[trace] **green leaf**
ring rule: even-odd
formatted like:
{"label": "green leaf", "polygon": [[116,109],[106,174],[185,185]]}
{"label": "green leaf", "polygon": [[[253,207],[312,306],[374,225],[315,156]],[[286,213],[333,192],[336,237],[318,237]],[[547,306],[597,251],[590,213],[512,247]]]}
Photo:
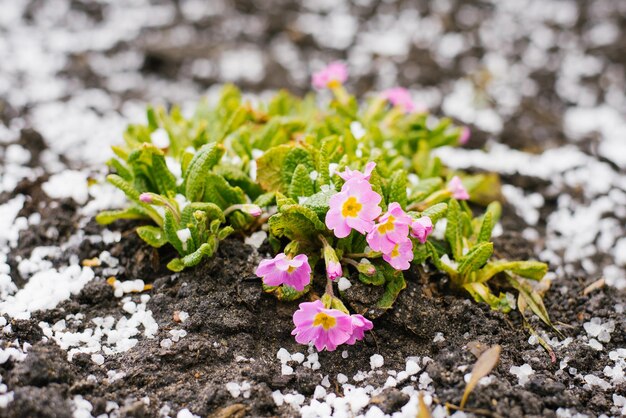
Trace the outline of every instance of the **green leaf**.
{"label": "green leaf", "polygon": [[135,220],[146,219],[151,219],[147,213],[143,208],[136,206],[131,206],[122,210],[115,210],[103,211],[96,215],[95,219],[99,224],[103,225],[107,225],[121,219]]}
{"label": "green leaf", "polygon": [[[132,186],[126,181],[119,176],[114,174],[107,175],[107,181],[122,191],[126,195],[128,199],[132,201],[136,204],[156,223],[160,226],[163,222],[161,217],[156,210],[149,205],[139,200],[140,193]],[[106,220],[104,216],[100,219]]]}
{"label": "green leaf", "polygon": [[385,289],[383,295],[377,304],[377,307],[381,309],[388,309],[392,307],[397,297],[402,290],[406,288],[406,284],[403,273],[390,267],[383,267],[385,278]]}
{"label": "green leaf", "polygon": [[310,221],[314,228],[320,231],[325,231],[326,227],[324,223],[319,219],[316,212],[309,208],[305,206],[296,204],[297,205],[285,205],[280,208],[280,213],[291,214],[298,214]]}
{"label": "green leaf", "polygon": [[290,302],[299,299],[303,296],[308,293],[310,289],[310,285],[307,285],[302,291],[298,291],[294,288],[290,286],[285,285],[277,286],[267,286],[263,284],[262,286],[263,290],[267,293],[272,293],[281,301]]}
{"label": "green leaf", "polygon": [[505,313],[510,311],[513,308],[508,304],[508,299],[505,294],[500,294],[500,296],[495,296],[487,286],[482,283],[473,282],[464,284],[463,288],[470,293],[476,302],[482,302],[486,303],[494,310],[499,310]]}
{"label": "green leaf", "polygon": [[485,215],[483,217],[480,229],[477,238],[477,243],[486,242],[490,240],[493,228],[498,221],[501,211],[501,205],[497,202],[492,202],[487,208]]}
{"label": "green leaf", "polygon": [[547,325],[554,329],[555,328],[550,319],[546,308],[541,297],[529,284],[522,280],[506,275],[506,278],[509,284],[518,291],[520,295],[535,314]]}
{"label": "green leaf", "polygon": [[375,264],[376,269],[376,273],[371,276],[361,273],[359,273],[359,279],[362,283],[370,285],[378,286],[382,286],[386,281],[384,268],[377,264]]}
{"label": "green leaf", "polygon": [[334,190],[329,188],[319,192],[312,195],[304,202],[304,206],[312,210],[317,214],[320,219],[324,219],[326,214],[329,209],[329,199],[337,192]]}
{"label": "green leaf", "polygon": [[337,145],[337,136],[331,136],[323,139],[318,158],[317,165],[316,165],[318,174],[317,183],[318,187],[324,185],[330,184],[330,175],[329,170],[330,160],[332,152],[336,149]]}
{"label": "green leaf", "polygon": [[422,216],[428,216],[431,220],[434,225],[447,214],[448,206],[446,203],[438,203],[426,209],[422,212]]}
{"label": "green leaf", "polygon": [[293,174],[289,188],[288,193],[289,196],[294,199],[298,199],[300,197],[306,197],[311,196],[314,192],[314,185],[312,180],[309,175],[309,171],[304,164],[298,164]]}
{"label": "green leaf", "polygon": [[176,258],[170,261],[167,266],[171,271],[179,272],[188,267],[192,267],[199,264],[204,257],[209,257],[213,255],[215,249],[215,245],[210,243],[203,243],[197,250],[192,253],[185,256],[181,258]]}
{"label": "green leaf", "polygon": [[402,207],[406,207],[407,203],[407,174],[405,170],[397,170],[392,176],[389,185],[389,190],[387,202],[389,204],[393,202],[398,202]]}
{"label": "green leaf", "polygon": [[165,215],[163,226],[163,230],[168,242],[176,249],[178,253],[182,255],[185,254],[182,243],[178,237],[177,232],[179,229],[179,225],[176,221],[173,216],[170,212],[166,210]]}
{"label": "green leaf", "polygon": [[437,269],[446,273],[450,276],[452,280],[456,282],[458,275],[457,271],[452,267],[442,261],[438,252],[434,246],[429,240],[424,245],[426,246],[430,254],[431,260]]}
{"label": "green leaf", "polygon": [[174,197],[176,194],[176,178],[170,171],[167,166],[164,156],[154,153],[152,155],[152,176],[159,194],[169,197]]}
{"label": "green leaf", "polygon": [[244,192],[238,187],[231,186],[222,176],[212,173],[207,173],[205,176],[205,189],[201,199],[215,204],[223,209],[235,204],[246,203],[246,198]]}
{"label": "green leaf", "polygon": [[253,203],[261,207],[261,208],[266,207],[268,207],[276,204],[276,193],[274,192],[268,192],[263,194],[262,194],[255,199]]}
{"label": "green leaf", "polygon": [[461,260],[459,264],[458,272],[460,276],[465,277],[472,272],[476,271],[486,264],[493,252],[493,244],[489,242],[479,244],[471,250]]}
{"label": "green leaf", "polygon": [[283,162],[280,173],[281,173],[282,183],[288,187],[291,183],[298,165],[302,165],[306,168],[307,174],[315,170],[315,166],[313,158],[309,151],[300,147],[292,147],[287,154]]}
{"label": "green leaf", "polygon": [[298,213],[277,213],[269,218],[268,223],[271,235],[278,237],[282,237],[284,236],[292,240],[308,241],[312,242],[317,240],[317,232],[315,227],[309,219]]}
{"label": "green leaf", "polygon": [[460,260],[463,256],[463,228],[461,216],[461,210],[458,202],[454,199],[450,199],[447,215],[447,224],[445,234],[446,241],[448,242],[455,260]]}
{"label": "green leaf", "polygon": [[252,180],[248,175],[238,168],[231,166],[219,166],[214,169],[214,173],[222,176],[232,185],[240,188],[253,200],[262,194],[263,190],[260,185]]}
{"label": "green leaf", "polygon": [[167,243],[167,239],[161,228],[153,226],[139,226],[136,230],[140,238],[150,245],[157,248],[161,247]]}
{"label": "green leaf", "polygon": [[185,196],[190,202],[201,201],[207,180],[207,176],[211,168],[218,163],[225,151],[224,147],[221,144],[211,143],[202,146],[196,153],[190,163],[185,174]]}
{"label": "green leaf", "polygon": [[269,192],[272,191],[286,192],[289,183],[284,183],[282,179],[282,169],[287,155],[293,147],[292,145],[279,145],[268,150],[260,157],[257,160],[257,180],[264,190]]}
{"label": "green leaf", "polygon": [[504,271],[509,271],[520,276],[534,280],[541,280],[547,272],[548,267],[545,263],[534,261],[519,261],[497,260],[499,261],[489,262],[487,265],[477,272],[474,281],[479,282],[485,282],[497,274]]}

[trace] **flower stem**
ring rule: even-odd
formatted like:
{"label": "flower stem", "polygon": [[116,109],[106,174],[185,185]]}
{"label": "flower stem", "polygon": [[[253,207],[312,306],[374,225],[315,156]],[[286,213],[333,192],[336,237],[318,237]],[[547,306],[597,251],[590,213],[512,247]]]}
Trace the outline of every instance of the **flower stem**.
{"label": "flower stem", "polygon": [[327,278],[325,293],[331,296],[332,297],[334,297],[333,285],[333,281]]}

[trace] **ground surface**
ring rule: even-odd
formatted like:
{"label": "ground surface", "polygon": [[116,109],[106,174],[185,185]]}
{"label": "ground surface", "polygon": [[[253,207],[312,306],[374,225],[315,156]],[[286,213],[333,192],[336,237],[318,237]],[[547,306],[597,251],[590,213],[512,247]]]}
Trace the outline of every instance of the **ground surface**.
{"label": "ground surface", "polygon": [[[626,293],[626,118],[626,3],[613,1],[443,2],[322,2],[202,2],[198,1],[113,3],[58,0],[22,2],[0,1],[0,142],[1,154],[0,216],[0,416],[185,416],[184,409],[201,416],[274,416],[352,414],[415,416],[418,390],[424,393],[436,416],[444,415],[443,403],[459,403],[477,346],[502,345],[501,365],[474,392],[468,405],[475,413],[508,416],[618,416],[626,412]],[[102,179],[109,145],[118,142],[125,123],[140,119],[146,102],[193,104],[203,94],[215,95],[215,84],[230,80],[257,94],[281,87],[305,92],[311,70],[332,59],[346,59],[352,66],[351,88],[361,93],[402,84],[437,114],[447,114],[473,127],[469,149],[440,151],[443,161],[456,168],[500,172],[507,202],[496,249],[501,256],[543,259],[551,264],[553,284],[546,296],[546,306],[565,340],[532,322],[555,348],[555,363],[522,326],[520,314],[500,315],[449,291],[444,278],[413,270],[394,310],[375,321],[375,330],[362,344],[317,356],[291,339],[293,305],[278,303],[261,293],[252,269],[265,252],[231,238],[214,259],[189,272],[173,275],[162,268],[170,253],[150,250],[133,234],[133,224],[119,223],[104,231],[91,220],[96,211],[122,204],[124,199],[105,186],[86,187],[87,178]],[[362,298],[355,281],[345,298],[355,304]],[[385,365],[371,369],[371,357],[382,354]],[[584,294],[584,288],[604,278],[604,286]],[[288,360],[282,348],[305,356]],[[105,280],[116,276],[116,291]],[[89,268],[80,264],[96,257]]]}

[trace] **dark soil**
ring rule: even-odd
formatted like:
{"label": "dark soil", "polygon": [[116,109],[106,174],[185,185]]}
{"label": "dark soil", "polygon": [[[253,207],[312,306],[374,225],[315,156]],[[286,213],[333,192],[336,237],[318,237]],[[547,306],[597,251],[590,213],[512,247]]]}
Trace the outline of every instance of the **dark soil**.
{"label": "dark soil", "polygon": [[[92,416],[107,412],[107,401],[116,401],[122,416],[156,417],[163,406],[171,408],[170,416],[185,407],[204,417],[293,416],[295,412],[287,406],[277,407],[270,394],[277,389],[311,395],[325,374],[330,376],[330,391],[341,393],[336,374],[351,376],[370,369],[369,358],[377,352],[385,357],[385,370],[404,370],[407,356],[429,357],[433,360],[425,367],[438,397],[434,402],[459,404],[465,386],[464,377],[476,359],[468,347],[501,344],[503,352],[492,383],[475,389],[467,406],[481,415],[553,417],[559,408],[570,408],[591,416],[611,413],[613,392],[626,395],[624,384],[607,391],[587,387],[580,376],[601,371],[607,363],[607,352],[626,345],[626,319],[615,311],[615,304],[624,304],[624,293],[607,287],[583,296],[583,289],[599,277],[559,277],[544,299],[552,319],[572,343],[555,348],[556,362],[538,345],[532,345],[517,311],[505,316],[448,289],[446,278],[416,269],[407,273],[407,288],[401,293],[394,308],[375,320],[375,329],[360,343],[347,349],[348,359],[339,351],[320,353],[321,370],[315,371],[297,365],[294,375],[282,376],[276,353],[282,346],[292,353],[307,350],[293,341],[291,316],[298,303],[280,303],[264,293],[252,270],[263,255],[235,238],[225,241],[214,258],[193,269],[174,276],[164,268],[172,251],[157,251],[144,244],[134,233],[135,223],[118,223],[110,227],[122,233],[122,241],[113,245],[95,244],[86,239],[53,262],[62,265],[74,254],[81,260],[96,257],[105,249],[121,261],[119,280],[140,279],[153,285],[148,306],[160,328],[155,339],[140,338],[136,347],[117,356],[107,356],[103,366],[96,365],[88,355],[80,354],[67,362],[67,352],[44,338],[39,321],[53,324],[71,314],[85,314],[85,324],[95,317],[120,314],[121,304],[98,266],[95,278],[78,294],[51,311],[37,313],[28,321],[12,321],[10,339],[32,344],[25,361],[0,364],[2,381],[15,396],[8,408],[0,409],[0,417],[71,417],[73,396],[81,395],[93,405]],[[205,59],[217,64],[223,51],[253,44],[263,50],[265,73],[261,80],[237,82],[246,91],[256,92],[285,87],[298,94],[309,90],[309,79],[295,80],[270,51],[271,44],[285,37],[298,49],[306,72],[312,62],[349,58],[352,46],[330,49],[296,28],[292,22],[311,10],[292,0],[225,2],[223,11],[195,20],[186,19],[180,10],[182,1],[173,1],[177,10],[173,22],[142,28],[135,39],[119,42],[104,51],[70,53],[57,78],[74,81],[77,89],[100,89],[112,98],[111,106],[120,111],[127,100],[172,102],[181,84],[192,83],[198,97],[209,87],[225,81],[217,70],[201,76],[192,71],[194,60]],[[381,85],[383,64],[393,63],[398,84],[408,87],[433,87],[446,96],[454,80],[469,75],[479,78],[488,48],[480,42],[480,22],[489,17],[495,7],[489,2],[456,1],[443,13],[431,1],[373,1],[350,5],[350,13],[358,18],[359,32],[373,26],[377,16],[415,9],[423,16],[439,16],[446,31],[469,34],[476,44],[456,57],[450,65],[439,64],[430,51],[413,44],[405,58],[374,57],[373,63],[350,81],[350,89],[361,95]],[[529,74],[537,86],[537,97],[524,97],[522,105],[506,118],[503,131],[496,139],[512,148],[535,152],[568,142],[561,127],[564,109],[569,105],[558,96],[556,74],[546,67]],[[81,228],[77,205],[71,200],[51,201],[40,188],[48,173],[32,181],[23,180],[13,192],[0,193],[0,204],[21,193],[28,197],[20,216],[41,213],[41,224],[21,232],[18,245],[8,257],[12,278],[20,287],[25,283],[16,268],[19,257],[28,257],[37,246],[60,245]],[[534,257],[534,244],[521,237],[526,224],[505,204],[502,221],[505,234],[494,241],[498,256],[523,259]],[[537,229],[542,236],[546,216],[555,210],[558,191],[546,180],[507,174],[502,181],[543,195],[546,200]],[[612,16],[622,33],[613,43],[583,51],[623,70],[626,64],[625,43],[626,14]],[[585,344],[583,323],[594,317],[615,321],[616,327],[602,353]],[[72,0],[69,10],[96,27],[108,19],[109,3]],[[17,142],[32,153],[28,167],[41,167],[46,141],[38,132],[26,126]],[[554,27],[554,31],[578,38],[598,19],[593,17],[593,2],[577,1],[580,16],[574,27]],[[7,126],[21,117],[27,121],[33,104],[17,105],[0,96],[0,122]],[[397,389],[388,389],[372,402],[388,413],[399,410],[409,399]],[[353,310],[367,304],[360,283],[352,279],[353,287],[343,296]],[[121,91],[110,89],[111,78],[127,70],[142,80]],[[94,57],[122,60],[137,52],[140,64],[125,63],[105,74]],[[535,372],[527,386],[521,387],[508,369],[528,362]],[[231,381],[252,383],[250,399],[233,398],[224,385]],[[31,0],[20,19],[34,24],[43,12],[45,2]],[[493,135],[473,127],[469,148],[481,148]],[[159,345],[173,328],[187,330],[187,335],[167,349]],[[511,61],[520,63],[531,35],[514,44]],[[458,19],[462,8],[473,10],[477,22],[468,25]],[[601,102],[604,92],[598,75],[587,81]],[[99,234],[103,229],[92,220],[82,229],[85,235]],[[113,369],[126,375],[110,384],[106,374]],[[560,60],[559,46],[546,51],[551,62]],[[382,387],[388,375],[372,376],[371,383]],[[178,311],[189,312],[189,319],[180,324],[175,318]],[[552,333],[534,318],[535,329]],[[193,35],[175,36],[181,27]],[[432,341],[438,331],[444,335],[444,341]],[[68,330],[79,331],[79,325],[68,322]],[[577,145],[593,150],[593,141]],[[235,361],[238,356],[253,360]],[[440,106],[431,110],[441,115]]]}
{"label": "dark soil", "polygon": [[[583,413],[599,415],[612,407],[610,395],[598,390],[584,390],[582,383],[558,366],[564,355],[571,357],[567,367],[575,367],[582,375],[604,368],[602,355],[577,339],[566,348],[556,350],[557,360],[554,364],[545,350],[530,345],[518,314],[503,315],[446,289],[446,279],[414,268],[407,275],[407,288],[400,295],[393,309],[374,321],[375,329],[363,342],[348,348],[349,358],[343,359],[341,351],[320,353],[321,371],[298,366],[294,375],[282,376],[276,354],[282,346],[290,352],[306,352],[306,348],[295,343],[290,333],[293,326],[291,317],[298,303],[280,303],[273,297],[264,293],[252,272],[260,256],[256,250],[235,239],[225,241],[214,258],[193,269],[176,275],[168,272],[152,259],[158,256],[132,232],[132,224],[117,225],[124,233],[124,239],[108,250],[121,259],[122,272],[117,279],[142,278],[153,285],[148,306],[160,328],[155,339],[141,339],[136,347],[123,354],[107,357],[104,365],[98,366],[85,354],[77,354],[71,363],[56,343],[43,341],[39,321],[53,324],[71,314],[83,313],[86,322],[95,317],[119,312],[119,302],[104,279],[94,279],[76,296],[52,310],[36,314],[30,321],[11,321],[15,338],[33,345],[23,363],[5,363],[0,369],[3,379],[15,393],[10,408],[0,410],[0,417],[71,417],[71,399],[79,394],[92,403],[94,416],[104,413],[107,401],[118,402],[122,416],[156,416],[165,404],[173,411],[187,408],[202,416],[292,416],[294,412],[288,406],[276,407],[270,393],[277,389],[311,395],[323,376],[329,374],[332,390],[341,390],[335,378],[339,372],[351,377],[361,370],[368,371],[370,356],[378,352],[385,358],[385,369],[402,371],[408,356],[427,356],[434,360],[424,367],[437,391],[437,402],[459,404],[465,384],[460,366],[472,365],[477,359],[468,348],[480,343],[484,347],[496,344],[502,345],[501,362],[493,373],[496,378],[492,384],[476,389],[468,405],[470,409],[481,409],[500,416],[555,416],[555,409],[572,407]],[[568,324],[564,334],[579,335],[583,323],[593,316],[616,320],[617,328],[605,349],[610,350],[625,343],[626,321],[611,309],[618,301],[614,292],[603,289],[588,296],[581,296],[585,281],[573,278],[567,283],[573,288],[564,294],[555,289],[547,293],[546,305],[555,322]],[[398,411],[409,399],[397,389],[387,389],[374,402],[386,412]],[[528,255],[518,235],[514,233],[500,238],[495,245],[509,257]],[[529,363],[535,371],[529,384],[522,388],[508,371],[511,366]],[[231,381],[249,381],[252,385],[250,399],[232,398],[224,384]],[[172,328],[184,329],[189,333],[170,348],[162,348],[159,343]],[[78,250],[81,259],[97,256],[105,247],[84,241]],[[353,286],[343,295],[348,304],[357,302],[362,285],[353,279]],[[75,228],[70,216],[54,217],[60,230]],[[126,377],[108,384],[107,370],[123,371]],[[39,234],[36,229],[22,232],[22,242],[39,242],[28,237]],[[185,323],[176,322],[175,313],[179,311],[190,313]],[[382,386],[388,375],[372,377],[372,383]],[[52,219],[56,209],[43,209],[43,219]],[[432,342],[436,332],[444,333],[445,341]],[[89,224],[85,233],[100,226]],[[251,360],[237,363],[239,355]],[[159,256],[172,257],[165,249]]]}

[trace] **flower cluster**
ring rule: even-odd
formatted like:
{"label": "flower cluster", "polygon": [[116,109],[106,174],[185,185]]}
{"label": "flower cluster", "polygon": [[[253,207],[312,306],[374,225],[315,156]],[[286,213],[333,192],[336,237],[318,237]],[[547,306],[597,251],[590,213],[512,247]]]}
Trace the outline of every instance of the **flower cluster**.
{"label": "flower cluster", "polygon": [[382,210],[379,205],[382,199],[380,195],[373,190],[369,180],[375,167],[375,162],[369,162],[365,167],[364,172],[348,169],[338,174],[345,182],[340,192],[332,196],[330,200],[330,208],[326,216],[326,226],[332,230],[337,238],[347,237],[354,230],[365,235],[368,244],[373,251],[382,253],[382,258],[397,270],[407,270],[413,258],[413,244],[409,236],[416,238],[423,244],[433,228],[431,220],[426,216],[416,219],[408,215],[397,202],[390,203],[387,212],[381,215]]}
{"label": "flower cluster", "polygon": [[[369,247],[380,256],[396,270],[408,270],[413,259],[413,244],[411,237],[424,244],[434,228],[432,222],[428,215],[415,219],[405,212],[397,201],[390,203],[384,215],[380,206],[382,199],[381,195],[373,190],[370,178],[376,166],[375,162],[368,162],[362,172],[348,168],[336,174],[345,181],[341,190],[330,197],[328,210],[324,222],[337,239],[346,238],[354,231],[365,236]],[[294,313],[293,320],[296,327],[291,334],[296,335],[296,341],[304,344],[313,343],[319,351],[325,349],[331,351],[341,344],[353,344],[364,337],[364,332],[373,328],[373,324],[361,315],[349,315],[341,310],[331,308],[319,300],[300,304],[300,309]],[[302,292],[311,281],[311,268],[308,263],[308,258],[304,253],[293,257],[280,252],[274,259],[261,261],[256,272],[266,286],[286,285]],[[329,282],[343,276],[343,269],[335,251],[324,236],[319,236],[323,246],[322,254],[326,267],[326,275]],[[350,259],[357,268],[371,274],[376,272],[371,264],[364,264],[365,268]],[[332,284],[326,293],[332,298]]]}

